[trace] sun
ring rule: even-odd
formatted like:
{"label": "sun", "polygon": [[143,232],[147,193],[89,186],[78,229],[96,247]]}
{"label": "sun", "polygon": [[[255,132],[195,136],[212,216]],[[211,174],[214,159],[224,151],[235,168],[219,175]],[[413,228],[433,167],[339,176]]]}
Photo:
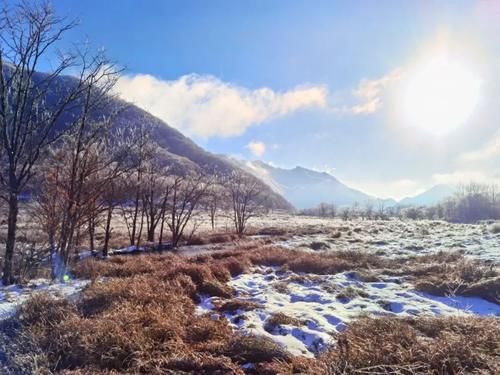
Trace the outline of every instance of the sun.
{"label": "sun", "polygon": [[474,111],[479,99],[480,79],[466,66],[460,62],[452,60],[444,55],[429,60],[416,68],[408,81],[404,95],[403,109],[409,124],[414,127],[435,136],[442,136],[449,133],[466,122]]}

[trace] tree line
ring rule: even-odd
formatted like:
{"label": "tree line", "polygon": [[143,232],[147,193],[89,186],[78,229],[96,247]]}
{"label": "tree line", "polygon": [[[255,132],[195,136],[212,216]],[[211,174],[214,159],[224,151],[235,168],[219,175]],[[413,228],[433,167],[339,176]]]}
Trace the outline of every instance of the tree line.
{"label": "tree line", "polygon": [[368,201],[363,204],[356,203],[347,207],[339,207],[332,203],[321,203],[316,207],[299,211],[304,215],[334,218],[337,217],[347,220],[353,219],[384,220],[391,218],[396,218],[414,220],[443,220],[455,223],[474,223],[483,220],[500,220],[500,203],[498,186],[494,184],[471,183],[457,186],[455,194],[434,205],[408,206],[386,206],[383,201]]}
{"label": "tree line", "polygon": [[[151,136],[152,126],[145,121],[117,126],[116,121],[127,105],[116,100],[111,92],[121,71],[100,51],[93,52],[86,46],[63,51],[58,50],[61,40],[76,25],[56,15],[47,2],[22,2],[17,5],[3,7],[0,13],[0,175],[1,198],[7,206],[7,233],[3,265],[2,281],[6,285],[15,281],[14,255],[19,249],[17,238],[20,197],[28,192],[30,197],[29,208],[30,220],[36,221],[47,235],[47,243],[39,251],[50,261],[52,278],[62,278],[83,237],[88,238],[88,248],[93,252],[107,256],[113,228],[113,218],[120,217],[127,229],[130,246],[139,247],[144,237],[159,249],[164,247],[167,233],[170,246],[176,247],[182,239],[193,234],[197,226],[195,219],[201,209],[210,214],[211,226],[215,228],[216,214],[223,209],[230,210],[236,232],[242,235],[248,222],[265,204],[258,181],[240,171],[207,174],[199,170],[172,171],[169,161]],[[101,249],[96,249],[96,229],[103,227],[104,239]],[[52,68],[49,73],[40,73],[39,69],[55,52],[60,51],[50,60]],[[35,252],[34,245],[28,251]]]}

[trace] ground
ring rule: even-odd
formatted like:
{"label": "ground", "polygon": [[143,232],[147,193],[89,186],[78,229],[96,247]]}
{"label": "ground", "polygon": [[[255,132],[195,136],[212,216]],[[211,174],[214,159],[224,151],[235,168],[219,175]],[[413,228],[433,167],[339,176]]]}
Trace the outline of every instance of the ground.
{"label": "ground", "polygon": [[[449,366],[440,373],[477,369],[491,374],[500,368],[500,234],[496,234],[493,223],[464,225],[433,221],[384,221],[323,219],[274,213],[254,220],[246,237],[240,239],[226,233],[229,223],[222,220],[213,235],[205,224],[190,246],[183,246],[175,254],[114,256],[105,261],[86,259],[77,264],[71,280],[64,284],[49,285],[42,279],[21,288],[17,286],[0,288],[0,319],[23,319],[15,310],[35,292],[41,290],[74,303],[70,314],[82,328],[88,320],[95,319],[94,325],[122,314],[124,321],[145,303],[151,310],[150,300],[165,300],[165,307],[157,313],[160,321],[173,319],[167,310],[173,302],[163,295],[185,295],[186,299],[177,303],[187,308],[185,314],[190,319],[178,321],[189,332],[198,320],[218,335],[206,333],[206,348],[200,349],[188,332],[175,332],[176,340],[204,358],[195,368],[190,353],[188,370],[194,373],[210,373],[205,356],[223,358],[228,367],[217,373],[281,373],[283,368],[304,368],[305,373],[340,373],[349,368],[366,368],[370,362],[382,366],[411,366],[411,373],[433,373],[430,343],[447,343],[442,353],[457,351],[454,345],[464,348],[465,326],[479,332],[483,329],[493,335],[493,343],[474,342],[468,352],[436,362],[435,366]],[[393,327],[399,324],[402,331],[411,331],[413,348],[408,348],[401,337],[400,356],[386,363],[382,354],[376,360],[360,350],[349,347],[351,364],[345,361],[342,345],[345,340],[367,341],[365,346],[369,347],[384,325]],[[235,338],[254,337],[273,343],[264,345],[272,355],[266,359],[256,359],[235,344]],[[137,362],[111,366],[100,357],[94,363],[101,369],[118,368],[124,371],[152,372],[136,348]],[[152,338],[149,332],[135,332],[143,342],[160,340],[156,333]],[[425,327],[436,325],[448,333],[430,335]],[[63,368],[61,362],[53,363],[50,352],[45,353],[48,367]],[[159,365],[173,370],[180,367],[167,359]],[[302,357],[312,359],[306,364],[296,363]],[[375,330],[368,339],[362,335],[371,329]],[[375,345],[372,352],[387,350]],[[43,347],[40,337],[36,336],[37,345]],[[89,315],[88,305],[97,310]],[[151,285],[147,292],[143,291],[144,284]],[[82,329],[78,336],[84,337],[87,333]],[[85,344],[80,354],[90,349]],[[431,367],[420,368],[422,361]],[[82,344],[79,337],[74,350]],[[224,338],[218,337],[223,326]],[[137,324],[137,316],[129,325]],[[160,350],[158,355],[169,357]],[[262,370],[267,365],[270,372]]]}

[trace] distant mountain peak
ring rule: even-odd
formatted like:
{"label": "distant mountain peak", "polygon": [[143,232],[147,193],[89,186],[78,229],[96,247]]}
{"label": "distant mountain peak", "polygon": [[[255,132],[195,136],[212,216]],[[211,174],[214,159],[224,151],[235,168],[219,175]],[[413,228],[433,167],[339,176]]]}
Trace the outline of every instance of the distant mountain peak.
{"label": "distant mountain peak", "polygon": [[423,206],[434,205],[453,195],[456,191],[456,187],[452,185],[442,184],[437,184],[428,189],[421,193],[414,196],[407,197],[398,201],[398,204],[402,206],[408,205],[409,206]]}
{"label": "distant mountain peak", "polygon": [[367,201],[371,201],[376,200],[376,198],[346,185],[330,174],[326,172],[309,169],[299,165],[289,169],[273,166],[260,160],[256,161],[240,161],[238,163],[263,181],[275,191],[281,194],[296,207],[301,209],[314,207],[323,202],[333,203],[339,206],[349,206],[355,203],[363,204]]}

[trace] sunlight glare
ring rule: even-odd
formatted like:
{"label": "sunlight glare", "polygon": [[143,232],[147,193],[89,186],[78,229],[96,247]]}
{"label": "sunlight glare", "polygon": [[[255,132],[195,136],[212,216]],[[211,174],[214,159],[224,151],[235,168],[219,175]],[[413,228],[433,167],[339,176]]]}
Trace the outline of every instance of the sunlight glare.
{"label": "sunlight glare", "polygon": [[479,97],[480,79],[464,65],[457,61],[453,61],[446,57],[438,57],[421,66],[412,75],[407,86],[404,98],[404,112],[410,124],[418,129],[435,136],[441,136],[449,133],[456,128],[466,122],[473,112],[478,102]]}

